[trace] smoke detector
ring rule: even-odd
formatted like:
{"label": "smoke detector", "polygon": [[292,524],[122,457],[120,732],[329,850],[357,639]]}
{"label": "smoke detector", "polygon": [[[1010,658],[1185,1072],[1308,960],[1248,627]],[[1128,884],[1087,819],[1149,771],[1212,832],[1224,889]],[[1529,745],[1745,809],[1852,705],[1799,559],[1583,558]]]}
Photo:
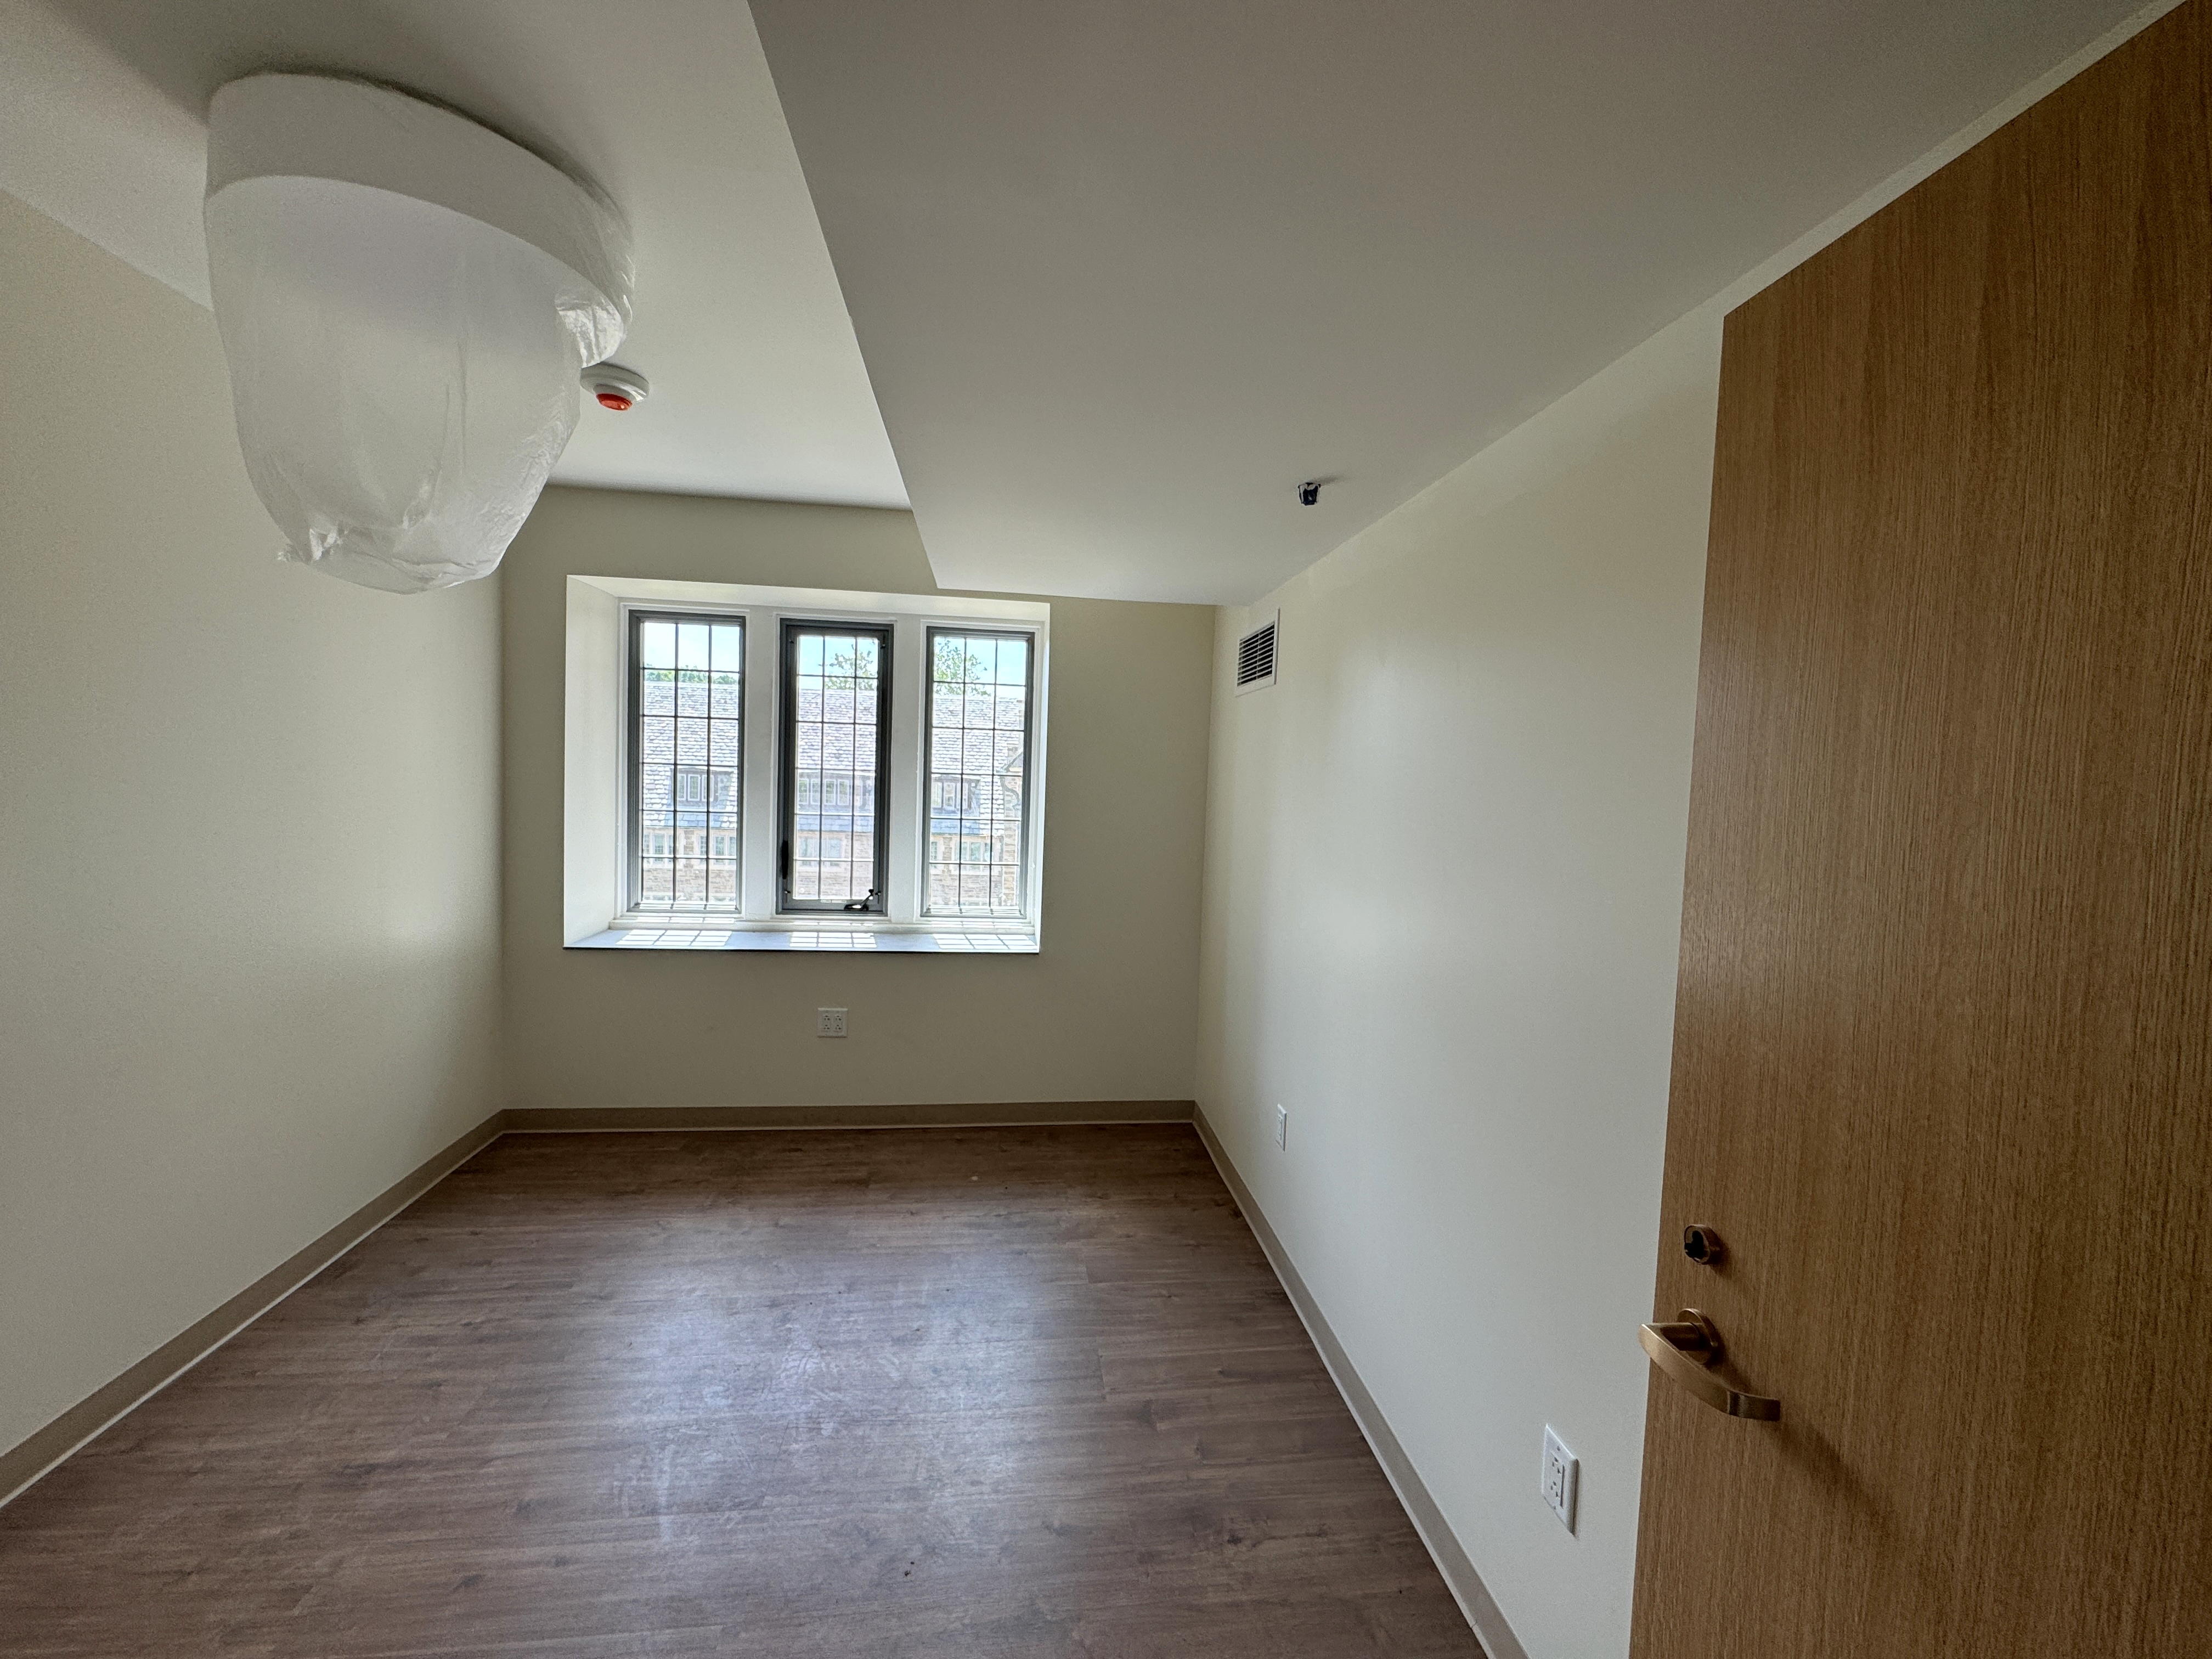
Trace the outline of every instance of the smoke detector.
{"label": "smoke detector", "polygon": [[642,374],[613,363],[599,363],[585,368],[580,378],[583,385],[602,407],[615,412],[625,412],[646,399],[650,391],[649,383]]}

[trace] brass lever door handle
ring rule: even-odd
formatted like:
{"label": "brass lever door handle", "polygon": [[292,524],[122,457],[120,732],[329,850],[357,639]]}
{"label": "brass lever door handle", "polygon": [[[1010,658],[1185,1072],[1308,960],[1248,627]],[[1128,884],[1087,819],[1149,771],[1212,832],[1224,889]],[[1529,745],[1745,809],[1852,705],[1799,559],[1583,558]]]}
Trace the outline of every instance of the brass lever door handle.
{"label": "brass lever door handle", "polygon": [[1711,1370],[1723,1358],[1724,1349],[1718,1330],[1708,1316],[1697,1310],[1682,1310],[1674,1322],[1643,1324],[1638,1334],[1644,1351],[1662,1372],[1690,1391],[1700,1401],[1730,1416],[1764,1421],[1778,1420],[1782,1412],[1778,1399],[1742,1393],[1727,1386]]}

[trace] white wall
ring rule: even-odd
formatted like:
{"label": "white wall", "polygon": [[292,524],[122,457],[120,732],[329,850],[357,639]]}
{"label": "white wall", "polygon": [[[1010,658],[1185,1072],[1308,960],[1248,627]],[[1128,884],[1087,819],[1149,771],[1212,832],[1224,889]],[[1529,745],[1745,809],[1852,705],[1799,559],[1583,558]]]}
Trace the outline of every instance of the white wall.
{"label": "white wall", "polygon": [[243,475],[212,316],[10,198],[0,195],[0,1451],[10,1448],[343,1218],[497,1107],[497,597],[494,584],[400,599],[275,561],[279,539]]}
{"label": "white wall", "polygon": [[[1212,607],[1052,599],[1042,953],[1029,957],[564,950],[562,845],[566,576],[576,574],[930,593],[937,592],[911,515],[904,512],[559,489],[547,491],[506,562],[507,983],[510,1103],[521,1107],[883,1105],[1189,1100],[1194,1091],[1199,903],[1213,618]],[[814,1035],[815,1008],[849,1007],[852,1036],[826,1043]]]}
{"label": "white wall", "polygon": [[[1507,1619],[1534,1656],[1601,1655],[1626,1649],[1646,1369],[1633,1333],[1648,1314],[1665,1111],[1717,363],[1717,322],[1704,314],[1668,331],[1246,612],[1224,611],[1216,659],[1253,616],[1281,607],[1278,684],[1240,697],[1217,682],[1204,945],[1200,1104]],[[1548,1421],[1583,1461],[1579,1535],[1565,1533],[1537,1496],[1538,1449]],[[1274,1103],[1291,1109],[1288,1152],[1273,1145]]]}

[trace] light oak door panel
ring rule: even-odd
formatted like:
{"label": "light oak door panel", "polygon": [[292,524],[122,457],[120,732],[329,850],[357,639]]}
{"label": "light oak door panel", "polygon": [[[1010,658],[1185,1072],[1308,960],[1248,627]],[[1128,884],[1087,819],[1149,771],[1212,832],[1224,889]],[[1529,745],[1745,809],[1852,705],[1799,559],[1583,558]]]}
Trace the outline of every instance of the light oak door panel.
{"label": "light oak door panel", "polygon": [[[1954,1659],[2212,1655],[2212,40],[2196,0],[2064,87],[1729,318],[1725,337],[1656,1319],[1700,1308],[1727,1340],[1726,1377],[1783,1402],[1778,1425],[1730,1420],[1652,1370],[1633,1642],[1638,1659]],[[1692,1265],[1678,1242],[1689,1223],[1711,1225],[1729,1248],[1719,1268]]]}

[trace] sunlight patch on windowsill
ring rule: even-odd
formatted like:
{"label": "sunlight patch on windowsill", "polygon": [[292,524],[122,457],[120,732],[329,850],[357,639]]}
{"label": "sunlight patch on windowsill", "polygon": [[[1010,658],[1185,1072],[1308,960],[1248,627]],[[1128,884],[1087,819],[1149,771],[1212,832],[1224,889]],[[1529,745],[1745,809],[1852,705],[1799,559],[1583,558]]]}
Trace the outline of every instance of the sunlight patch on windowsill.
{"label": "sunlight patch on windowsill", "polygon": [[574,941],[567,949],[737,951],[863,951],[878,954],[1037,954],[1041,947],[1034,933],[999,929],[963,930],[957,927],[906,929],[866,929],[853,927],[773,928],[707,926],[635,926],[611,928]]}

